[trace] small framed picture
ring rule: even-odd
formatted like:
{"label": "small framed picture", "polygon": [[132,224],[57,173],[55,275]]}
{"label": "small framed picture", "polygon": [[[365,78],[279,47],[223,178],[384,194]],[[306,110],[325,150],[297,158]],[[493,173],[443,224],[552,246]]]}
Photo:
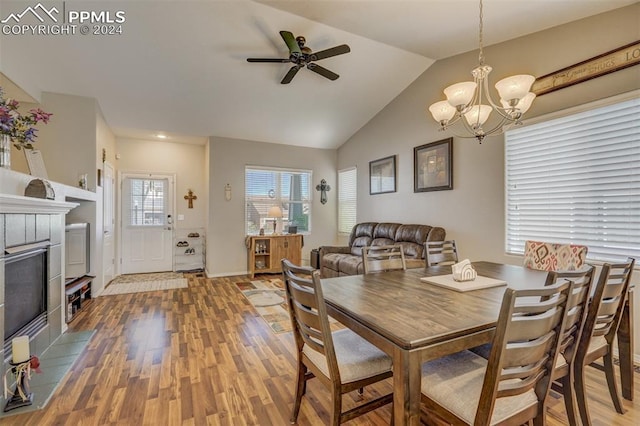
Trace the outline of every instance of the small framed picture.
{"label": "small framed picture", "polygon": [[370,195],[378,194],[396,192],[396,156],[395,155],[369,162],[370,186]]}
{"label": "small framed picture", "polygon": [[419,146],[414,148],[414,192],[421,192],[445,190],[449,190],[453,189],[453,155],[452,146],[453,138],[450,138]]}
{"label": "small framed picture", "polygon": [[28,149],[23,150],[28,166],[30,175],[44,179],[48,179],[48,175],[45,166],[40,150]]}

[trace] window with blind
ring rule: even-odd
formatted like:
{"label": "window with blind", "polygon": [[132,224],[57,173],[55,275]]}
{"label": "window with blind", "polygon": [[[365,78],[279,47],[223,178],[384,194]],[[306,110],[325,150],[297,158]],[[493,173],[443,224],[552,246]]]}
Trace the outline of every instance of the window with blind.
{"label": "window with blind", "polygon": [[354,166],[353,168],[343,169],[338,172],[338,233],[349,234],[356,223],[357,193],[357,170]]}
{"label": "window with blind", "polygon": [[604,106],[597,106],[582,112],[508,131],[505,136],[506,200],[506,249],[508,253],[523,254],[525,240],[539,240],[551,242],[588,245],[588,259],[613,262],[623,260],[630,256],[640,256],[640,97]]}
{"label": "window with blind", "polygon": [[283,224],[283,229],[287,231],[287,226],[297,226],[297,233],[305,233],[311,230],[311,192],[312,172],[307,170],[292,170],[257,167],[245,167],[246,234],[258,234],[262,227],[266,233],[271,233],[273,229],[273,218],[269,217],[269,211],[271,207],[278,206],[282,212],[282,219],[275,219]]}
{"label": "window with blind", "polygon": [[125,199],[124,219],[128,226],[164,226],[168,212],[166,199],[168,179],[149,179],[127,178],[123,187],[123,196]]}

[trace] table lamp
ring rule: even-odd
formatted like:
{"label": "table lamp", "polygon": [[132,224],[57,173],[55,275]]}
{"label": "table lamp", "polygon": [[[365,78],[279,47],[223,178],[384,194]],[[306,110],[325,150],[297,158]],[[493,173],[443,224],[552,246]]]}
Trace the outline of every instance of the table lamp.
{"label": "table lamp", "polygon": [[266,217],[274,219],[273,220],[273,234],[276,234],[276,230],[277,220],[278,219],[283,217],[283,213],[280,207],[278,206],[271,206]]}

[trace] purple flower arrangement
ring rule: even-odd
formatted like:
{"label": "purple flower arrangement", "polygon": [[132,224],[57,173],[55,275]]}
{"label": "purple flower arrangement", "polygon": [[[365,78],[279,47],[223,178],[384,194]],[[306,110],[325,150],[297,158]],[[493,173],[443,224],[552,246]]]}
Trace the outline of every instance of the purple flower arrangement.
{"label": "purple flower arrangement", "polygon": [[0,135],[8,135],[14,145],[18,150],[23,149],[33,149],[33,144],[37,135],[37,130],[34,126],[40,122],[47,124],[52,114],[43,111],[39,108],[29,110],[28,114],[21,114],[18,110],[19,102],[13,99],[5,99],[3,90],[0,86]]}

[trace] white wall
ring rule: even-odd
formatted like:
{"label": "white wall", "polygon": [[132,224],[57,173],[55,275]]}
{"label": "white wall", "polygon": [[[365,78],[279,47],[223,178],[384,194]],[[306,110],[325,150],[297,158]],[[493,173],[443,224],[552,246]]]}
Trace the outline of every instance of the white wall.
{"label": "white wall", "polygon": [[[480,146],[476,140],[454,138],[454,175],[452,191],[413,193],[413,147],[452,136],[450,130],[442,134],[426,108],[432,103],[444,99],[442,89],[453,83],[470,79],[469,71],[477,65],[477,52],[471,52],[437,62],[338,150],[338,168],[358,165],[358,221],[395,221],[403,223],[420,223],[445,227],[448,238],[456,239],[462,258],[521,264],[521,258],[504,254],[504,153],[502,136],[487,138]],[[525,73],[541,76],[630,43],[640,38],[640,3],[489,47],[485,49],[486,63],[495,68],[489,80],[491,87],[500,79],[512,74]],[[636,66],[544,95],[537,99],[527,116],[533,117],[583,104],[640,88],[640,66]],[[368,162],[392,154],[398,154],[398,193],[370,196],[368,190]],[[635,317],[636,342],[640,340],[640,316]],[[640,313],[640,295],[636,295],[635,310]],[[640,271],[636,270],[634,280],[640,284]]]}
{"label": "white wall", "polygon": [[96,114],[98,110],[97,101],[93,98],[44,92],[42,96],[42,110],[53,114],[48,124],[38,126],[39,130],[36,149],[41,150],[49,178],[54,181],[71,186],[78,186],[78,176],[84,173],[88,174],[88,187],[95,192],[96,185],[96,135],[97,123]]}
{"label": "white wall", "polygon": [[[336,151],[298,147],[225,138],[211,137],[209,144],[210,177],[209,230],[207,245],[207,272],[209,276],[218,276],[244,274],[247,270],[247,255],[244,243],[245,224],[244,174],[246,165],[280,167],[312,170],[312,197],[311,231],[310,235],[304,235],[303,261],[308,262],[310,250],[321,245],[334,244],[337,232],[336,193]],[[319,202],[319,196],[314,187],[324,178],[332,188],[328,193],[328,202],[324,205]],[[232,188],[232,201],[224,201],[224,187],[228,182]]]}

